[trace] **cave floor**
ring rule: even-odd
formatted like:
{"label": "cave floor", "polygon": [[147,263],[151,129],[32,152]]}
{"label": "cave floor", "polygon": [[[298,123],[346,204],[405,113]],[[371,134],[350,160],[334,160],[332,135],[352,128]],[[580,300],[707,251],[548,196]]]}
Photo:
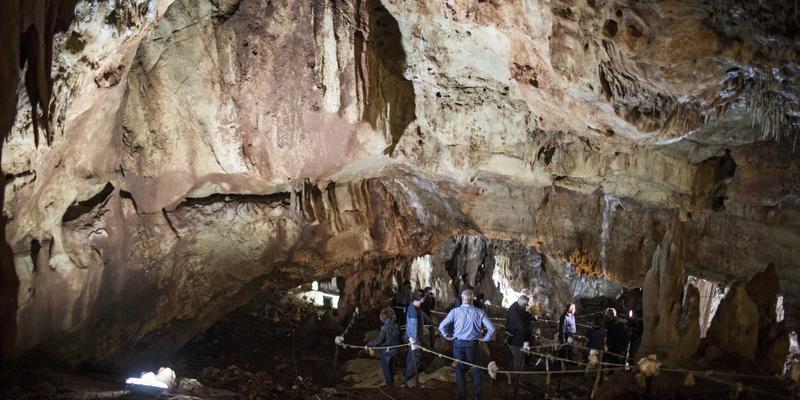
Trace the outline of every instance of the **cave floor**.
{"label": "cave floor", "polygon": [[[167,364],[179,375],[174,393],[160,397],[167,399],[419,399],[456,399],[452,369],[445,360],[426,353],[423,359],[424,372],[420,374],[421,388],[411,387],[379,388],[383,383],[378,362],[362,350],[340,350],[336,358],[333,340],[342,330],[331,311],[324,311],[302,303],[265,297],[236,310],[188,343]],[[78,372],[64,372],[42,368],[8,368],[0,371],[0,399],[145,399],[126,392],[121,375]],[[517,399],[589,399],[596,375],[579,373],[552,378],[548,393],[544,375],[526,376],[520,382]],[[732,386],[715,383],[698,378],[695,386],[685,386],[683,374],[662,374],[653,381],[651,399],[731,399],[736,393]],[[601,380],[596,399],[646,399],[644,388],[637,384],[633,372],[619,371]],[[353,344],[363,344],[365,336],[378,326],[377,316],[365,312],[349,330],[346,341]],[[484,377],[484,399],[513,399],[514,387],[503,375],[494,381]],[[787,389],[759,386],[761,393],[744,392],[741,398],[790,398]],[[487,349],[500,367],[507,365],[507,351],[497,339]],[[401,352],[395,373],[400,373],[405,357]],[[440,339],[436,347],[446,354],[451,354]],[[760,382],[742,382],[754,386]],[[528,369],[540,368],[529,364]]]}

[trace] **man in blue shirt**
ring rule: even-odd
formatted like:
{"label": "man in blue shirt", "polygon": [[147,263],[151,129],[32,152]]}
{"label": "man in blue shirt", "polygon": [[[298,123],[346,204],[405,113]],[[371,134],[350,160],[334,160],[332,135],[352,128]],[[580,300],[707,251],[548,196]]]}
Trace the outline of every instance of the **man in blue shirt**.
{"label": "man in blue shirt", "polygon": [[559,321],[559,340],[562,345],[560,349],[560,357],[570,359],[568,360],[573,360],[572,338],[576,333],[575,309],[575,304],[570,303]]}
{"label": "man in blue shirt", "polygon": [[[480,350],[478,345],[478,341],[490,341],[494,335],[495,329],[490,319],[483,310],[473,306],[474,295],[472,290],[466,289],[461,294],[462,305],[451,310],[439,326],[442,336],[448,340],[454,340],[454,357],[459,360],[479,365]],[[466,400],[465,374],[466,366],[461,363],[457,363],[456,370],[456,381],[458,389],[458,399]],[[478,400],[482,399],[482,379],[481,370],[473,367],[473,397]],[[485,335],[481,331],[485,327],[487,331]]]}

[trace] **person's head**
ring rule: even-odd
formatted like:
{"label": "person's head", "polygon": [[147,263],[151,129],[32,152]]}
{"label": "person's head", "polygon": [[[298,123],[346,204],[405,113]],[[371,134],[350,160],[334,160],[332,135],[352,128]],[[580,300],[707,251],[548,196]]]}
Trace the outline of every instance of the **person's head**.
{"label": "person's head", "polygon": [[570,303],[565,311],[565,314],[574,314],[576,309],[575,305],[576,304]]}
{"label": "person's head", "polygon": [[404,280],[403,284],[403,288],[411,289],[411,284],[410,280]]}
{"label": "person's head", "polygon": [[611,319],[613,319],[617,317],[617,312],[615,308],[611,307],[609,308],[608,308],[606,312],[606,316]]}
{"label": "person's head", "polygon": [[528,306],[529,302],[529,298],[525,295],[522,295],[518,298],[517,303],[521,308],[526,309]]}
{"label": "person's head", "polygon": [[416,307],[421,305],[425,298],[425,293],[423,290],[417,289],[413,294],[412,299],[413,303]]}
{"label": "person's head", "polygon": [[432,287],[426,287],[424,290],[425,296],[429,298],[431,298],[435,297],[435,293]]}
{"label": "person's head", "polygon": [[474,293],[472,289],[464,289],[461,294],[462,304],[472,304],[474,300]]}
{"label": "person's head", "polygon": [[395,321],[396,319],[395,313],[393,309],[391,307],[387,306],[382,308],[379,315],[379,319],[383,322],[387,321],[387,320],[391,321]]}

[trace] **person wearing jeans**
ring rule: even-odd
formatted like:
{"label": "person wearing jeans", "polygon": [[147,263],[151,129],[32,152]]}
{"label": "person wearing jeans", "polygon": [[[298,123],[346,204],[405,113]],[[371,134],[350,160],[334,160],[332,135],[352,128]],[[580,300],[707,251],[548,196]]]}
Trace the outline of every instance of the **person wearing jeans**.
{"label": "person wearing jeans", "polygon": [[[390,307],[384,307],[380,312],[379,317],[383,323],[378,337],[367,343],[367,347],[384,347],[400,345],[401,343],[399,327],[395,321],[395,311]],[[393,387],[393,367],[392,363],[394,358],[399,352],[401,348],[381,349],[381,364],[385,381],[387,387]],[[372,354],[372,349],[369,353]]]}
{"label": "person wearing jeans", "polygon": [[[443,337],[450,341],[454,341],[453,346],[454,358],[460,361],[480,365],[480,354],[479,341],[490,341],[494,334],[495,328],[491,321],[483,310],[473,306],[474,295],[472,290],[468,289],[461,292],[461,305],[451,310],[440,324],[439,329]],[[456,379],[459,400],[466,400],[466,382],[465,375],[468,365],[458,362],[456,368]],[[481,369],[473,367],[473,399],[482,399],[482,378]],[[481,334],[484,327],[488,330],[485,335]]]}

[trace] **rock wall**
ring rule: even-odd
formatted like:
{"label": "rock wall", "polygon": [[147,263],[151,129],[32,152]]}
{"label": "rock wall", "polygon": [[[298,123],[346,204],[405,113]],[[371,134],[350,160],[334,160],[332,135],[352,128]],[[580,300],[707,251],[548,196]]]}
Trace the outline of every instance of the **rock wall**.
{"label": "rock wall", "polygon": [[[729,0],[725,6],[686,1],[669,2],[532,0],[522,2],[353,0],[300,2],[249,0],[148,0],[121,2],[82,1],[13,6],[9,14],[54,15],[31,51],[7,45],[15,64],[3,64],[3,124],[2,170],[6,180],[3,207],[8,260],[3,265],[3,322],[6,358],[35,348],[69,363],[114,363],[168,353],[262,288],[283,289],[321,277],[348,277],[343,305],[370,302],[387,294],[384,282],[406,270],[415,257],[431,254],[434,283],[446,294],[464,272],[479,282],[493,305],[528,287],[551,313],[576,297],[619,294],[622,287],[644,287],[646,291],[676,291],[686,274],[744,281],[773,264],[780,293],[793,305],[800,294],[800,203],[800,162],[793,144],[797,134],[797,32],[781,24],[755,24],[776,12],[773,6]],[[649,323],[651,334],[676,327],[693,333],[692,302],[656,304],[645,308],[669,311],[669,320]],[[23,25],[3,25],[13,38],[31,38]],[[797,9],[793,2],[779,2],[787,10]]]}

